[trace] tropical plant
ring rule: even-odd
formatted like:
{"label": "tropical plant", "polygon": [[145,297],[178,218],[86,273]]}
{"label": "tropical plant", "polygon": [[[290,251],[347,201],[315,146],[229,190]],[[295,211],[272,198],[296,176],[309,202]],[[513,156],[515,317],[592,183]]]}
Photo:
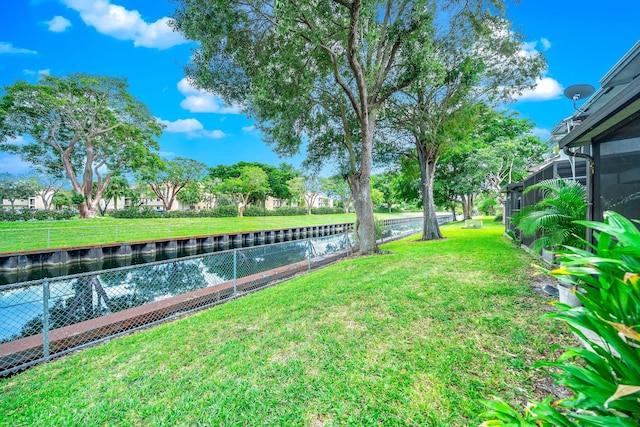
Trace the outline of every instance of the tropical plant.
{"label": "tropical plant", "polygon": [[559,384],[568,388],[574,393],[573,397],[554,401],[550,396],[541,402],[530,403],[523,416],[502,400],[486,402],[490,410],[481,416],[492,419],[482,424],[486,426],[640,426],[640,232],[633,223],[615,212],[604,212],[604,223],[579,220],[580,226],[592,228],[597,244],[593,245],[582,239],[583,245],[591,247],[593,253],[581,248],[568,246],[557,253],[560,267],[546,272],[573,287],[583,306],[573,307],[559,303],[554,304],[560,311],[546,315],[564,322],[591,348],[569,347],[557,362],[547,362],[543,364],[557,369],[559,373],[553,375]]}
{"label": "tropical plant", "polygon": [[583,238],[587,230],[580,221],[586,219],[586,191],[584,186],[578,182],[564,179],[551,179],[542,181],[526,188],[523,194],[527,194],[533,191],[541,191],[543,195],[542,199],[534,205],[525,208],[513,216],[512,221],[525,237],[537,236],[530,248],[535,251],[539,251],[543,249],[556,249],[565,245],[585,248],[585,244]]}

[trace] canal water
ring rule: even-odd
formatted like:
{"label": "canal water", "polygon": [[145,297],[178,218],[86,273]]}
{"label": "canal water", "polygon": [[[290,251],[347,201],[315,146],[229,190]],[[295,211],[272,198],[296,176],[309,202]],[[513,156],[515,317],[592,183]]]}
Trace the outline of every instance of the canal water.
{"label": "canal water", "polygon": [[[40,333],[43,327],[43,320],[46,316],[50,330],[186,293],[307,260],[309,262],[350,250],[356,242],[352,232],[333,235],[203,254],[190,254],[184,257],[136,264],[139,260],[132,261],[132,265],[106,268],[104,262],[101,269],[92,272],[93,264],[76,266],[80,274],[68,274],[57,276],[56,271],[46,270],[49,277],[0,286],[0,343]],[[387,226],[382,237],[384,241],[421,231],[422,221]]]}

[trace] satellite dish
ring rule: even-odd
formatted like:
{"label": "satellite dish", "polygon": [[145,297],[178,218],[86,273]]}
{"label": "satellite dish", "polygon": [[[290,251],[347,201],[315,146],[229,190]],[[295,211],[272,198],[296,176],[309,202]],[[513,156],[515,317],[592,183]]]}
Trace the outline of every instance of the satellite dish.
{"label": "satellite dish", "polygon": [[564,92],[565,96],[573,101],[573,105],[575,110],[582,112],[576,105],[576,101],[587,97],[594,93],[595,89],[594,87],[588,84],[578,84],[568,87]]}
{"label": "satellite dish", "polygon": [[564,93],[565,97],[566,97],[575,101],[579,99],[582,99],[587,97],[594,93],[595,89],[593,86],[586,84],[577,84],[569,87],[565,89]]}

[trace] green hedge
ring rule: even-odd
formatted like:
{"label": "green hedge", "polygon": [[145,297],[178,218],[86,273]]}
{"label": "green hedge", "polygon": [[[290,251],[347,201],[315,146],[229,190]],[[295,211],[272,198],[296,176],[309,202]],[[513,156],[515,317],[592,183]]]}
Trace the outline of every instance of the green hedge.
{"label": "green hedge", "polygon": [[306,215],[307,213],[306,208],[294,207],[281,207],[274,210],[268,210],[262,207],[254,206],[248,206],[244,212],[244,216],[250,217],[273,216],[291,216]]}
{"label": "green hedge", "polygon": [[192,218],[215,217],[238,217],[237,206],[221,206],[210,210],[200,210],[178,211],[160,212],[149,207],[131,208],[127,208],[113,212],[111,216],[115,218]]}
{"label": "green hedge", "polygon": [[[190,218],[213,217],[238,217],[238,211],[236,206],[220,206],[211,210],[199,210],[179,211],[159,212],[152,208],[146,206],[137,208],[127,208],[113,212],[111,216],[115,218]],[[303,207],[281,207],[274,210],[268,210],[262,207],[256,206],[248,206],[244,212],[244,216],[249,217],[278,216],[298,216],[307,214],[307,209]],[[340,208],[321,207],[323,208],[312,209],[312,214],[322,215],[331,214],[340,214],[344,211]]]}
{"label": "green hedge", "polygon": [[[248,206],[244,212],[244,216],[250,217],[269,216],[294,216],[307,215],[307,209],[304,207],[291,207],[285,206],[272,210],[267,210],[264,208],[256,206]],[[323,207],[319,208],[315,208],[311,210],[312,214],[320,215],[333,214],[339,214],[343,213],[343,209],[339,208]]]}
{"label": "green hedge", "polygon": [[344,213],[344,209],[343,208],[335,207],[321,207],[319,208],[315,208],[311,210],[312,214],[320,215],[331,214],[340,214]]}
{"label": "green hedge", "polygon": [[17,221],[52,220],[66,220],[78,215],[78,211],[73,208],[65,208],[61,210],[38,210],[25,208],[15,210],[7,209],[0,209],[0,221],[4,221],[13,222]]}

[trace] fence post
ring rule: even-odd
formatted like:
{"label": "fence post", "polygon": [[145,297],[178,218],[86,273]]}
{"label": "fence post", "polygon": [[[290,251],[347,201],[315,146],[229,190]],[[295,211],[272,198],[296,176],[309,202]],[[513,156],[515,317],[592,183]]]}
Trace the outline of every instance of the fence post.
{"label": "fence post", "polygon": [[308,272],[310,272],[311,268],[311,240],[309,239],[307,239],[308,265]]}
{"label": "fence post", "polygon": [[345,236],[346,236],[347,244],[347,257],[350,257],[350,240],[349,233],[346,233]]}
{"label": "fence post", "polygon": [[47,231],[47,248],[50,248],[51,236],[51,228],[48,228]]}
{"label": "fence post", "polygon": [[49,283],[46,279],[43,283],[43,320],[42,324],[43,342],[43,356],[46,360],[49,356],[50,351],[49,346],[49,306],[50,290]]}
{"label": "fence post", "polygon": [[233,254],[233,272],[234,288],[233,293],[234,299],[237,295],[237,249],[234,249]]}
{"label": "fence post", "polygon": [[116,224],[115,229],[115,240],[117,243],[118,239],[118,227]]}

